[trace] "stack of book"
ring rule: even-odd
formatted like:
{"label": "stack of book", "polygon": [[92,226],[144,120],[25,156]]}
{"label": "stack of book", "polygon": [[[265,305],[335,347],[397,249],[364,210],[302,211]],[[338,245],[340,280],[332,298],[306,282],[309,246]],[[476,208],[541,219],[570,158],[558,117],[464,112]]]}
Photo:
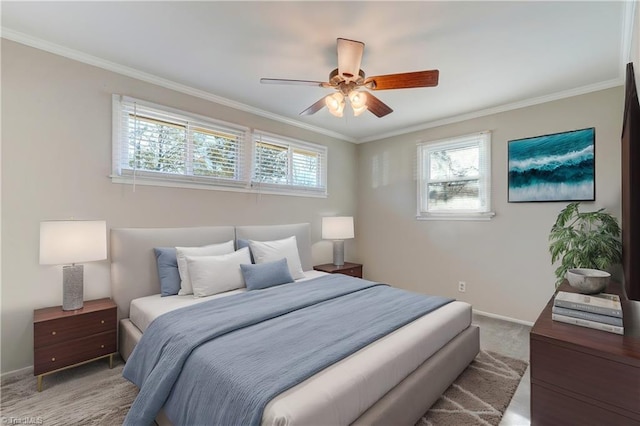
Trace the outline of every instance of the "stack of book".
{"label": "stack of book", "polygon": [[602,293],[595,295],[589,295],[559,291],[555,297],[552,312],[552,320],[605,331],[622,335],[624,333],[622,311],[619,295]]}

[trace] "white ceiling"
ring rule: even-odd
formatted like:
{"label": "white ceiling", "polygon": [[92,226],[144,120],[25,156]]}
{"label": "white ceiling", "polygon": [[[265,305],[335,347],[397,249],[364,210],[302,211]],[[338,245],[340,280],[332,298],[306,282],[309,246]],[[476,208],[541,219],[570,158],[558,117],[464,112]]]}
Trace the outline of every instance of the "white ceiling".
{"label": "white ceiling", "polygon": [[[1,2],[3,37],[197,95],[255,113],[354,142],[367,141],[484,114],[620,85],[623,81],[623,65],[629,59],[633,2],[544,2],[536,1],[496,2],[40,2]],[[375,92],[376,96],[395,110],[383,119],[367,113],[355,118],[348,110],[343,118],[332,117],[325,107],[313,116],[297,115],[330,91],[319,87],[259,84],[260,77],[327,81],[329,72],[336,67],[336,37],[363,41],[366,45],[361,67],[369,76],[439,68],[441,81],[437,87]]]}

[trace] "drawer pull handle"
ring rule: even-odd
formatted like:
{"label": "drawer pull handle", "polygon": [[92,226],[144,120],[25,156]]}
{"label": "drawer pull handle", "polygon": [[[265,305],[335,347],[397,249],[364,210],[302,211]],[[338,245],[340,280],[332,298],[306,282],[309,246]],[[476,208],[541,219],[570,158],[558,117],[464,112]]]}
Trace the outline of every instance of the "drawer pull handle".
{"label": "drawer pull handle", "polygon": [[104,348],[104,345],[101,345],[101,348]]}
{"label": "drawer pull handle", "polygon": [[101,324],[104,324],[106,322],[103,320],[101,320]]}
{"label": "drawer pull handle", "polygon": [[52,331],[51,335],[52,333],[52,335],[56,335],[56,331]]}
{"label": "drawer pull handle", "polygon": [[50,359],[52,360],[50,361],[55,362],[56,358],[54,357]]}

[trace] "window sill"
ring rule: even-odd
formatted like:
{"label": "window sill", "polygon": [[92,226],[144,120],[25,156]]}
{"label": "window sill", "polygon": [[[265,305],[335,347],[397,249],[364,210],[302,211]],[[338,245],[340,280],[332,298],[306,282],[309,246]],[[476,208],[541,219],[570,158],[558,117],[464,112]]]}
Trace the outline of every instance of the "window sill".
{"label": "window sill", "polygon": [[261,187],[254,185],[248,187],[241,183],[231,183],[227,186],[222,184],[214,185],[210,183],[206,183],[194,181],[190,182],[186,181],[166,179],[151,179],[147,177],[137,176],[127,176],[109,175],[113,184],[121,184],[166,187],[195,189],[221,191],[250,193],[268,195],[279,195],[303,197],[318,198],[328,198],[328,193],[319,191],[319,192],[299,190],[288,188],[279,189],[271,187],[267,188]]}
{"label": "window sill", "polygon": [[417,220],[424,221],[438,220],[442,221],[446,220],[451,221],[489,221],[495,216],[495,212],[484,212],[480,213],[424,213],[416,217]]}

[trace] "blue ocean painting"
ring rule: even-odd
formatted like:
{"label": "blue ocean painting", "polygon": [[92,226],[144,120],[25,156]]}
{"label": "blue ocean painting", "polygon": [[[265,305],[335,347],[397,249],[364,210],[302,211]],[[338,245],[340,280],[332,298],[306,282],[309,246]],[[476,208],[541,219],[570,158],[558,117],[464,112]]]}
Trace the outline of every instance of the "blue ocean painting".
{"label": "blue ocean painting", "polygon": [[508,141],[508,202],[547,201],[582,201],[595,199],[595,158],[594,154],[595,136],[595,128],[579,130],[518,140]]}

